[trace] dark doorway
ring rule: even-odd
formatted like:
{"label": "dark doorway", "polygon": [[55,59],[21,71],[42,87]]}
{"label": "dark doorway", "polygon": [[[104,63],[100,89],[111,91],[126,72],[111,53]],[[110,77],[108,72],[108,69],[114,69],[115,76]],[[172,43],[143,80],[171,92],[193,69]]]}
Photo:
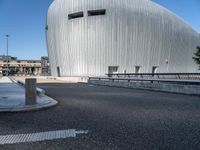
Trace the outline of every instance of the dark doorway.
{"label": "dark doorway", "polygon": [[108,73],[111,74],[119,72],[118,71],[118,66],[109,66],[108,69]]}
{"label": "dark doorway", "polygon": [[60,71],[60,67],[57,67],[57,76],[60,77],[61,76]]}
{"label": "dark doorway", "polygon": [[141,73],[140,72],[141,67],[139,66],[135,66],[135,74]]}
{"label": "dark doorway", "polygon": [[152,74],[153,74],[157,73],[158,67],[159,66],[153,66],[152,69]]}

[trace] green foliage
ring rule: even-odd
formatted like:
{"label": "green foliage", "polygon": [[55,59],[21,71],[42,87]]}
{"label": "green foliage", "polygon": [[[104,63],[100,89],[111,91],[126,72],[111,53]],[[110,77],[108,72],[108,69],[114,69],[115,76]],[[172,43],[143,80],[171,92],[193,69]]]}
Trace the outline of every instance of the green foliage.
{"label": "green foliage", "polygon": [[[197,52],[196,53],[194,53],[195,56],[193,58],[196,64],[199,65],[199,67],[200,67],[200,46],[197,46]],[[199,69],[200,69],[200,68]]]}

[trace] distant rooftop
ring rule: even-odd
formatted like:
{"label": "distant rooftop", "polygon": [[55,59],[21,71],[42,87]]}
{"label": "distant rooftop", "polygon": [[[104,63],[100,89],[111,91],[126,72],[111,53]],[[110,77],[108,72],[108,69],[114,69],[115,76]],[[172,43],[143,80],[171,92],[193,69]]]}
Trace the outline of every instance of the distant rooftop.
{"label": "distant rooftop", "polygon": [[17,60],[17,57],[8,56],[4,55],[0,55],[0,60]]}
{"label": "distant rooftop", "polygon": [[[28,60],[23,59],[19,59],[16,57],[15,57],[8,55],[9,56],[4,55],[0,55],[0,60],[13,60],[26,61],[42,61],[40,60],[32,60],[26,59]],[[41,59],[48,59],[48,57],[46,56],[42,56]]]}

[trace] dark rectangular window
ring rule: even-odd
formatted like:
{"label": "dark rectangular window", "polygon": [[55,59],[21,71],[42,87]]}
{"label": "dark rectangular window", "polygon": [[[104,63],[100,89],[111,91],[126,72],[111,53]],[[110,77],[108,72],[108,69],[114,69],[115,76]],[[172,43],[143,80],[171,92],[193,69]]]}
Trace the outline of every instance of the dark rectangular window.
{"label": "dark rectangular window", "polygon": [[48,29],[48,25],[47,24],[45,28],[47,32]]}
{"label": "dark rectangular window", "polygon": [[136,74],[140,73],[141,66],[135,66],[135,72]]}
{"label": "dark rectangular window", "polygon": [[89,10],[88,12],[88,16],[92,16],[101,15],[105,15],[106,13],[106,9],[101,9],[99,10]]}
{"label": "dark rectangular window", "polygon": [[108,66],[108,74],[111,74],[118,73],[118,68],[120,67],[116,66]]}
{"label": "dark rectangular window", "polygon": [[82,12],[78,12],[70,14],[69,13],[68,18],[69,20],[77,18],[84,17],[84,13]]}

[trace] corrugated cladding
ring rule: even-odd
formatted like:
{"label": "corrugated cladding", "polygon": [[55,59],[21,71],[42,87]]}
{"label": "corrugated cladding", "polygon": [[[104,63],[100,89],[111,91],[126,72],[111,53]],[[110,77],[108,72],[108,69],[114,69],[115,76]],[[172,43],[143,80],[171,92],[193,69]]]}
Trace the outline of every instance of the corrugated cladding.
{"label": "corrugated cladding", "polygon": [[[47,20],[48,29],[46,33],[47,39],[48,52],[51,65],[52,74],[57,77],[57,67],[60,67],[61,76],[96,76],[103,75],[108,72],[108,66],[118,66],[118,72],[122,72],[126,69],[126,72],[135,72],[135,66],[141,66],[141,72],[152,72],[152,66],[159,66],[157,72],[198,72],[198,67],[194,62],[192,58],[193,54],[196,50],[196,46],[200,45],[200,41],[199,34],[195,31],[187,24],[173,13],[151,1],[147,0],[55,0],[49,8]],[[101,9],[106,9],[106,15],[88,16],[87,11],[90,10],[98,10]],[[68,20],[68,15],[72,13],[80,12],[84,11],[84,17],[72,19]]]}

